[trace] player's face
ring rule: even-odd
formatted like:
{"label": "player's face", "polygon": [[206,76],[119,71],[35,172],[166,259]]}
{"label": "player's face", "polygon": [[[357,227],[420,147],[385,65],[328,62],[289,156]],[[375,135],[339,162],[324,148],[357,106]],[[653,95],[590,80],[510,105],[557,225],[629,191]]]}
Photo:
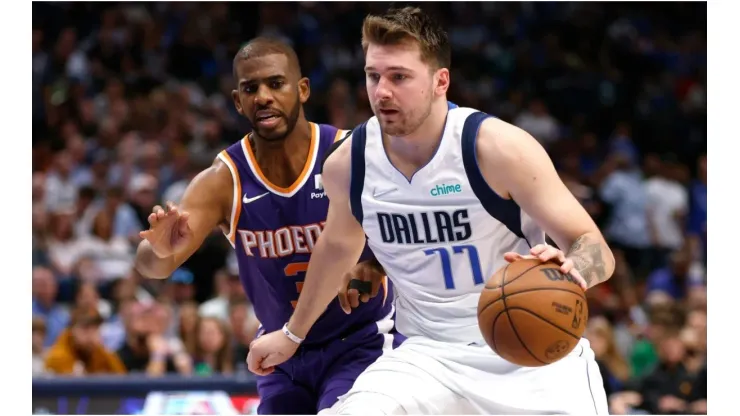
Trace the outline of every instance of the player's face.
{"label": "player's face", "polygon": [[290,68],[288,57],[282,54],[272,54],[262,57],[243,60],[237,63],[237,90],[233,91],[232,95],[237,111],[242,115],[248,118],[257,136],[268,141],[274,141],[283,140],[294,128],[300,116],[302,104],[306,102],[310,93],[308,78],[298,78],[298,70]]}
{"label": "player's face", "polygon": [[393,136],[404,136],[412,133],[420,127],[430,114],[434,100],[445,95],[449,81],[449,71],[445,68],[434,70],[421,59],[421,53],[418,44],[410,42],[391,46],[370,44],[367,49],[365,70],[368,96],[374,113],[377,117],[384,132]]}

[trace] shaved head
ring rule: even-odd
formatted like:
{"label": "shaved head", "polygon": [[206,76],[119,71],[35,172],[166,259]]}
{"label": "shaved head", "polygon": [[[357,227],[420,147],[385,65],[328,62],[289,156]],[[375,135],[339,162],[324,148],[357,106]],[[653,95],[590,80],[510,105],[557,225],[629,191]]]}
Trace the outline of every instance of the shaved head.
{"label": "shaved head", "polygon": [[295,76],[295,80],[301,78],[301,72],[298,58],[294,49],[286,43],[278,39],[266,37],[258,37],[251,40],[242,46],[235,56],[233,62],[233,76],[238,83],[239,78],[237,72],[237,64],[241,61],[277,54],[286,56],[288,62],[288,67],[290,74]]}

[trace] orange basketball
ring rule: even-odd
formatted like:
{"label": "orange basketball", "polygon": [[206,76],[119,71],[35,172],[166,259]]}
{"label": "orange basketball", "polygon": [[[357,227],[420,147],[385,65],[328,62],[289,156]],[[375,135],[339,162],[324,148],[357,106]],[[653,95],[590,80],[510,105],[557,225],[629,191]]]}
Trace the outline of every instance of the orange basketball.
{"label": "orange basketball", "polygon": [[572,351],[579,341],[585,329],[588,317],[588,308],[584,291],[573,278],[560,272],[558,264],[551,262],[543,263],[536,259],[526,259],[511,263],[496,272],[483,289],[478,306],[478,320],[480,329],[488,345],[499,355],[508,361],[522,366],[533,367],[543,366],[558,361]]}

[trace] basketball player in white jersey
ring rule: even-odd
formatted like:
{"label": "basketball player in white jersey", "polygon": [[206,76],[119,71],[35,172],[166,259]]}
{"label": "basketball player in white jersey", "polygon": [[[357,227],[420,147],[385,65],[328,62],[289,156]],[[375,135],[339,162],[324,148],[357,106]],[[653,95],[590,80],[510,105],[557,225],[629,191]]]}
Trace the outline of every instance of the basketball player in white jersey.
{"label": "basketball player in white jersey", "polygon": [[[550,365],[534,368],[518,367],[495,354],[484,342],[477,323],[477,303],[486,279],[508,263],[526,256],[559,262],[564,273],[572,273],[586,289],[610,278],[614,267],[613,256],[592,219],[562,183],[545,151],[529,134],[505,122],[469,108],[456,108],[445,99],[449,84],[450,48],[446,33],[419,9],[406,8],[366,18],[362,27],[368,93],[375,116],[358,127],[325,161],[322,179],[330,204],[326,227],[314,251],[297,308],[284,329],[262,337],[251,345],[248,362],[253,371],[270,368],[288,359],[336,294],[343,272],[355,264],[366,240],[397,289],[397,330],[409,338],[398,348],[383,355],[361,374],[350,391],[329,410],[336,414],[608,414],[602,379],[587,340],[582,339],[571,354]],[[563,251],[545,244],[545,232],[550,236]]]}

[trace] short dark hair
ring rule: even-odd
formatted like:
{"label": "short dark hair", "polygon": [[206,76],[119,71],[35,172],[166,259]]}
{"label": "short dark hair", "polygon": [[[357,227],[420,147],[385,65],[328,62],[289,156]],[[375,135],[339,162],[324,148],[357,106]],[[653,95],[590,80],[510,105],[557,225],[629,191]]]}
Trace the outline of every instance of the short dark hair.
{"label": "short dark hair", "polygon": [[295,70],[299,78],[302,75],[299,62],[296,52],[290,45],[279,39],[268,37],[257,37],[242,45],[236,54],[233,60],[233,67],[232,67],[234,79],[238,80],[236,69],[237,63],[241,60],[249,60],[247,59],[262,57],[273,54],[281,54],[286,56],[288,60],[290,68]]}
{"label": "short dark hair", "polygon": [[447,33],[437,21],[417,7],[408,6],[400,9],[395,8],[388,10],[383,16],[368,15],[363,22],[362,33],[362,46],[365,54],[370,43],[381,45],[395,45],[410,41],[418,43],[421,50],[422,60],[427,63],[438,68],[449,68],[451,64],[451,49]]}

